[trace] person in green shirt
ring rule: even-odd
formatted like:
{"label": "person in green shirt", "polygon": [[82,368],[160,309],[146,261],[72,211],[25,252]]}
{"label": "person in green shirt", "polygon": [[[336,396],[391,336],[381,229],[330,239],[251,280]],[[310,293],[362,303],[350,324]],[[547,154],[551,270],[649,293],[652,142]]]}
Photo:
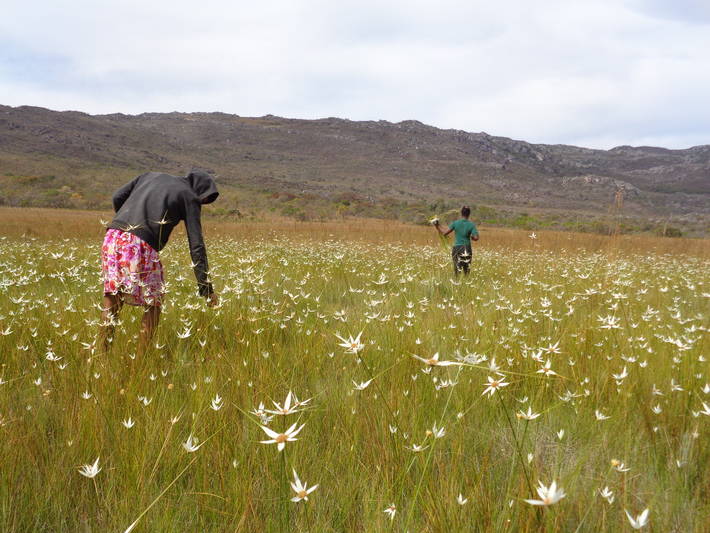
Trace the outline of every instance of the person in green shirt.
{"label": "person in green shirt", "polygon": [[479,235],[475,224],[469,220],[471,210],[467,205],[461,208],[461,218],[451,223],[446,232],[442,229],[438,220],[433,223],[438,232],[444,236],[448,236],[450,233],[455,232],[455,241],[452,250],[452,255],[455,277],[462,271],[467,276],[469,272],[472,253],[471,241],[479,241]]}

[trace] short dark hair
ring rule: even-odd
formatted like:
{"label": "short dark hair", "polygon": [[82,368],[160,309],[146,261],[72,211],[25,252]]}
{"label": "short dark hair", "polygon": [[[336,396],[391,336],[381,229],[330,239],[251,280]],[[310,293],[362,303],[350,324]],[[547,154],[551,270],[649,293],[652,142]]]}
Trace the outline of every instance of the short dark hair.
{"label": "short dark hair", "polygon": [[471,211],[470,207],[466,206],[463,206],[461,210],[461,215],[466,218],[470,216]]}

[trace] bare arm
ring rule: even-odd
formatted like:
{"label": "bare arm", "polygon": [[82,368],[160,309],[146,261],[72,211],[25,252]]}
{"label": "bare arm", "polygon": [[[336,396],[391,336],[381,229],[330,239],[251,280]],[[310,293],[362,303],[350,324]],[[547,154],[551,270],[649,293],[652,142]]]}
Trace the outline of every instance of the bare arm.
{"label": "bare arm", "polygon": [[455,231],[452,229],[448,229],[448,230],[444,232],[444,231],[439,223],[435,223],[434,226],[440,234],[446,237],[447,236],[453,231]]}
{"label": "bare arm", "polygon": [[475,223],[471,233],[470,238],[473,241],[478,241],[479,239],[479,234],[476,226]]}

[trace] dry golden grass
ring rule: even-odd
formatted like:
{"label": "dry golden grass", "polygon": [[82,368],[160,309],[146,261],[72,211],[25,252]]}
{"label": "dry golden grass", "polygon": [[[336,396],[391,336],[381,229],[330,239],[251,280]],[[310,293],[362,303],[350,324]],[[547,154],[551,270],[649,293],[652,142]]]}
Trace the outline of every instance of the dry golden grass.
{"label": "dry golden grass", "polygon": [[[293,239],[322,239],[331,235],[336,239],[381,243],[396,242],[415,245],[436,245],[437,237],[432,228],[389,220],[361,219],[357,218],[323,222],[299,222],[288,218],[269,216],[260,221],[230,221],[206,216],[203,224],[208,244],[211,237],[227,236],[238,239],[258,237],[284,238],[284,244]],[[534,246],[544,250],[561,251],[565,250],[574,251],[581,249],[595,251],[670,254],[684,254],[702,257],[710,257],[710,239],[665,238],[642,235],[625,235],[612,237],[592,234],[550,231],[537,231],[534,243],[529,236],[531,232],[523,230],[479,226],[481,237],[477,247],[528,249]],[[110,220],[112,216],[110,212],[36,208],[20,208],[0,207],[0,235],[11,237],[25,236],[46,239],[69,237],[76,238],[101,238],[104,230],[101,220]],[[178,235],[182,233],[181,227],[177,229]]]}

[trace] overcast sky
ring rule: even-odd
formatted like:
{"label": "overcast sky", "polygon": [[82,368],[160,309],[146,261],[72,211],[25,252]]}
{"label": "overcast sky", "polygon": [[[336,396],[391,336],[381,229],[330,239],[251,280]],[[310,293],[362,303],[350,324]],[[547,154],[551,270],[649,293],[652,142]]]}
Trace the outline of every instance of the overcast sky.
{"label": "overcast sky", "polygon": [[220,111],[247,116],[276,115],[298,118],[340,117],[355,120],[417,120],[440,127],[479,131],[536,142],[573,144],[601,148],[625,144],[682,148],[710,142],[710,0],[365,0],[201,1],[161,0],[4,0],[0,22],[0,104],[36,106],[93,113],[168,111]]}

